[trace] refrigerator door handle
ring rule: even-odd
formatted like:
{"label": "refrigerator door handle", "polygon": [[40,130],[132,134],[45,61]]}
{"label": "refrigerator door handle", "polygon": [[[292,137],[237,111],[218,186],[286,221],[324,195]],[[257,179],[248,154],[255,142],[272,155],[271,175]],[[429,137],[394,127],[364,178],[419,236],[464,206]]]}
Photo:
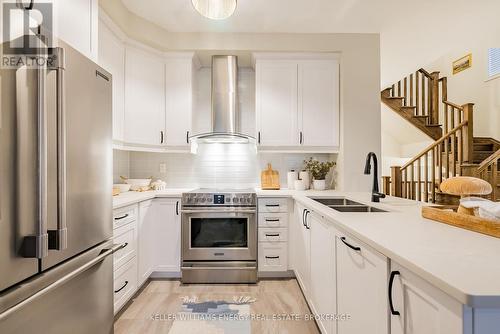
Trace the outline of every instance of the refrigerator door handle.
{"label": "refrigerator door handle", "polygon": [[43,296],[62,285],[79,275],[93,267],[104,260],[106,257],[123,248],[125,244],[121,244],[117,245],[113,245],[113,247],[109,249],[103,249],[100,255],[73,271],[67,274],[51,284],[40,290],[34,294],[15,305],[4,312],[0,314],[0,322],[35,300]]}
{"label": "refrigerator door handle", "polygon": [[56,104],[57,126],[57,172],[58,176],[57,187],[58,206],[57,223],[57,230],[48,230],[49,240],[49,249],[58,250],[63,250],[67,248],[67,234],[66,211],[67,206],[66,201],[66,124],[65,101],[65,55],[63,47],[51,48],[52,61],[50,69],[56,71]]}
{"label": "refrigerator door handle", "polygon": [[36,227],[36,235],[25,236],[22,245],[22,256],[26,258],[35,258],[42,259],[48,255],[48,248],[49,239],[47,231],[47,219],[48,203],[47,182],[48,176],[47,171],[48,167],[47,160],[47,122],[45,108],[46,66],[38,66],[36,70],[36,89],[37,95],[36,99],[37,125],[37,151],[38,177],[37,191],[38,193],[37,213],[38,219]]}

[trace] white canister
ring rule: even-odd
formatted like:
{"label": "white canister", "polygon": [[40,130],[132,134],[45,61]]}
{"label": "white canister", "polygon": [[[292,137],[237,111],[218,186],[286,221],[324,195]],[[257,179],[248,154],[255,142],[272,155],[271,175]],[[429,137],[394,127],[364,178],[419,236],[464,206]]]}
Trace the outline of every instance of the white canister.
{"label": "white canister", "polygon": [[292,170],[287,173],[287,181],[288,189],[293,190],[294,188],[294,183],[297,179],[298,181],[298,172]]}
{"label": "white canister", "polygon": [[310,187],[310,175],[308,171],[307,171],[304,170],[299,173],[299,179],[303,181],[304,183],[305,189],[309,189]]}
{"label": "white canister", "polygon": [[294,183],[294,189],[300,191],[306,190],[306,188],[305,184],[303,180],[295,180]]}

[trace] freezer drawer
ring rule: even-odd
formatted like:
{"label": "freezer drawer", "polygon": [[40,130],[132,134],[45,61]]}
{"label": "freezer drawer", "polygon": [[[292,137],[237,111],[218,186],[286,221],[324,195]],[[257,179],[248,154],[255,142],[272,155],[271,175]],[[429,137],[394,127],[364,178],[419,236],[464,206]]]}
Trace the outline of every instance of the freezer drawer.
{"label": "freezer drawer", "polygon": [[[0,306],[11,303],[17,305],[0,313],[0,333],[18,334],[35,333],[60,334],[85,334],[89,333],[100,334],[106,334],[113,333],[113,257],[110,243],[97,247],[23,284],[8,294],[0,295]],[[21,298],[16,304],[15,298]],[[34,297],[34,293],[42,294]]]}

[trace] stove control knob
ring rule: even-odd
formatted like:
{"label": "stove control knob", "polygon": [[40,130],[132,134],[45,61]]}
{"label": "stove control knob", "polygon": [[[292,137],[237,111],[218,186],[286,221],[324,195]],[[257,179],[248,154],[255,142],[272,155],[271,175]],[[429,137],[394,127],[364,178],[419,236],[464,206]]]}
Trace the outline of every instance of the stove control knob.
{"label": "stove control knob", "polygon": [[209,199],[208,197],[208,202],[211,203],[213,202],[213,198],[211,196]]}
{"label": "stove control knob", "polygon": [[204,197],[202,197],[201,200],[201,202],[204,202],[202,203],[206,202],[206,198]]}
{"label": "stove control knob", "polygon": [[239,198],[237,197],[236,196],[233,200],[234,203],[238,203],[239,202]]}

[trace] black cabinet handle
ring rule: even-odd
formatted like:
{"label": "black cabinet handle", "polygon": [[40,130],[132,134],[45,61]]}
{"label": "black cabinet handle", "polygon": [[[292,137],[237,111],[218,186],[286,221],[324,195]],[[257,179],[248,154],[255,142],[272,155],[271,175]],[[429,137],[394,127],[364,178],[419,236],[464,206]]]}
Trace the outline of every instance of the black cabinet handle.
{"label": "black cabinet handle", "polygon": [[346,239],[345,237],[341,237],[340,240],[347,246],[352,249],[356,251],[361,251],[361,248],[359,247],[354,246],[350,244],[347,241],[346,243]]}
{"label": "black cabinet handle", "polygon": [[308,215],[309,215],[311,211],[307,210],[306,209],[305,218],[305,225],[306,229],[310,229],[310,224],[308,222]]}
{"label": "black cabinet handle", "polygon": [[266,217],[265,221],[268,222],[278,222],[281,220],[279,219],[267,219]]}
{"label": "black cabinet handle", "polygon": [[125,242],[122,247],[122,249],[123,249],[128,246],[129,243],[127,242]]}
{"label": "black cabinet handle", "polygon": [[277,259],[280,257],[278,256],[265,256],[265,258],[270,259]]}
{"label": "black cabinet handle", "polygon": [[279,234],[264,234],[268,237],[279,237]]}
{"label": "black cabinet handle", "polygon": [[164,142],[164,132],[162,131],[160,131],[160,136],[161,138],[160,143],[163,144]]}
{"label": "black cabinet handle", "polygon": [[306,226],[305,219],[305,212],[308,210],[304,209],[303,208],[302,218],[302,222],[303,226]]}
{"label": "black cabinet handle", "polygon": [[393,315],[400,315],[400,312],[395,310],[394,308],[392,295],[392,291],[394,280],[396,275],[400,275],[400,272],[398,271],[392,271],[390,277],[388,291],[389,304],[392,316]]}
{"label": "black cabinet handle", "polygon": [[126,218],[130,215],[129,214],[125,214],[125,215],[119,217],[115,217],[114,220],[121,220]]}
{"label": "black cabinet handle", "polygon": [[278,207],[281,205],[277,204],[266,204],[266,207]]}
{"label": "black cabinet handle", "polygon": [[191,132],[187,131],[186,136],[186,143],[189,144],[189,133]]}
{"label": "black cabinet handle", "polygon": [[126,281],[125,281],[124,285],[120,288],[118,290],[114,290],[114,293],[117,293],[124,289],[128,284],[130,282]]}
{"label": "black cabinet handle", "polygon": [[258,144],[262,143],[261,142],[261,134],[259,130],[258,135]]}
{"label": "black cabinet handle", "polygon": [[178,217],[179,213],[179,201],[177,201],[176,204],[176,214]]}
{"label": "black cabinet handle", "polygon": [[300,135],[299,143],[302,144],[303,144],[303,134],[301,130]]}

